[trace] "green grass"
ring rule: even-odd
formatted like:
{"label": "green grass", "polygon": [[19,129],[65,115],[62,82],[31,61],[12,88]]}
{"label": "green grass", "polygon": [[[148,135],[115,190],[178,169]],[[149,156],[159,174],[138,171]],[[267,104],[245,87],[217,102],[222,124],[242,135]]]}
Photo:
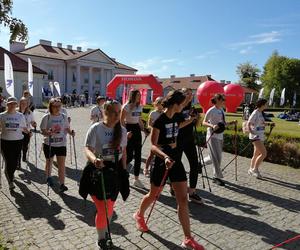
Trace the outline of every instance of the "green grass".
{"label": "green grass", "polygon": [[[291,122],[277,118],[276,117],[282,112],[269,112],[267,113],[272,113],[274,116],[274,118],[271,118],[273,122],[275,122],[276,125],[273,130],[272,133],[273,136],[283,136],[293,138],[300,140],[300,127],[297,122]],[[242,114],[243,113],[240,112],[236,113],[227,113],[226,116],[226,120],[228,121],[237,120],[239,128],[241,129],[242,123],[243,122],[242,118]],[[146,121],[148,121],[148,116],[150,112],[148,113],[143,113],[142,115],[142,119]],[[152,110],[152,105],[147,105],[147,108],[151,108]],[[203,119],[204,115],[202,113],[201,118]],[[269,132],[269,128],[267,128],[266,132]]]}

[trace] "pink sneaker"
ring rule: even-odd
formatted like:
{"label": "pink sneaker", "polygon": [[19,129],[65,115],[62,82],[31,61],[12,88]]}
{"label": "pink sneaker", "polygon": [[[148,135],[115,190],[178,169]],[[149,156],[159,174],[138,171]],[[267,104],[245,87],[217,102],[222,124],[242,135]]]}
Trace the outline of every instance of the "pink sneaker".
{"label": "pink sneaker", "polygon": [[195,241],[193,237],[189,237],[191,238],[187,238],[182,242],[181,247],[185,248],[183,249],[196,250],[205,250],[205,248],[197,242]]}
{"label": "pink sneaker", "polygon": [[136,222],[136,226],[138,230],[142,232],[146,232],[149,231],[149,230],[145,222],[144,216],[140,216],[138,210],[135,214],[134,212],[133,218],[134,218]]}

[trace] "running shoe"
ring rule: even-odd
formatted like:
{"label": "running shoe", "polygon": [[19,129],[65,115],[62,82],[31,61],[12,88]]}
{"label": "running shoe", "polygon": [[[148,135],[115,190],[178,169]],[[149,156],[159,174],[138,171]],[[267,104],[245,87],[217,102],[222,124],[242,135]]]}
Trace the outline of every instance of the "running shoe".
{"label": "running shoe", "polygon": [[185,249],[194,250],[205,250],[205,248],[196,241],[195,241],[193,237],[189,237],[191,238],[187,238],[182,242],[181,247]]}
{"label": "running shoe", "polygon": [[55,186],[54,185],[54,182],[52,177],[47,177],[46,183],[51,187]]}
{"label": "running shoe", "polygon": [[97,247],[98,245],[99,250],[108,250],[113,249],[112,243],[110,239],[105,239],[107,238],[103,239],[102,239],[97,242]]}
{"label": "running shoe", "polygon": [[257,179],[261,179],[262,177],[262,176],[259,171],[258,169],[251,169],[247,172],[249,173],[250,170],[251,175],[257,178]]}
{"label": "running shoe", "polygon": [[195,192],[191,194],[189,194],[189,201],[192,202],[199,204],[204,204],[204,200]]}
{"label": "running shoe", "polygon": [[145,222],[144,216],[139,215],[139,214],[138,210],[135,214],[134,212],[133,218],[134,218],[136,222],[136,226],[138,230],[142,232],[145,232],[149,231],[149,230]]}
{"label": "running shoe", "polygon": [[141,189],[145,189],[145,187],[142,182],[138,179],[136,179],[133,184],[134,186]]}
{"label": "running shoe", "polygon": [[60,192],[63,192],[68,191],[68,188],[63,184],[61,184],[60,187]]}

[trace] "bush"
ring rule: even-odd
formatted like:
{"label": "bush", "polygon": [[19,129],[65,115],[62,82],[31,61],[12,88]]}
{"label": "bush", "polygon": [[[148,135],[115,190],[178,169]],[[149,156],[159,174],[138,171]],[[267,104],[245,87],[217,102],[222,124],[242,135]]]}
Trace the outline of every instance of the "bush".
{"label": "bush", "polygon": [[[283,135],[276,135],[276,133],[273,137],[272,134],[269,139],[265,143],[268,154],[266,160],[267,161],[272,163],[290,166],[296,168],[300,168],[300,139],[294,139],[288,136],[286,137]],[[248,138],[248,136],[238,131],[237,136],[237,141],[238,155],[246,157],[251,158],[253,153],[253,147]],[[223,151],[234,154],[235,153],[234,142],[234,131],[230,130],[225,130],[224,135],[224,142]],[[198,140],[202,146],[205,144],[206,136],[206,128],[200,127],[197,132],[198,132]]]}

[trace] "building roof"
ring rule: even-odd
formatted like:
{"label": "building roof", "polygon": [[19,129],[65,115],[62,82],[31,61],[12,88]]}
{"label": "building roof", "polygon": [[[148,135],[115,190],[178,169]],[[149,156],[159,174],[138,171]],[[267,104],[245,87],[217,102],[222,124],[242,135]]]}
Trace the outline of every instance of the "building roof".
{"label": "building roof", "polygon": [[197,76],[181,77],[161,78],[157,80],[162,83],[163,88],[171,87],[172,88],[176,90],[178,89],[185,88],[190,88],[194,90],[196,90],[199,86],[202,83],[206,81],[214,81],[214,79],[212,79],[210,75],[207,75],[203,76]]}
{"label": "building roof", "polygon": [[[28,72],[28,62],[19,57],[7,50],[1,47],[0,48],[0,70],[4,70],[4,53],[8,55],[10,57],[14,71],[19,72]],[[33,66],[33,73],[47,75],[47,73],[41,69],[35,66]]]}
{"label": "building roof", "polygon": [[95,52],[98,51],[106,57],[111,63],[116,65],[117,68],[130,70],[137,71],[137,69],[135,69],[126,65],[120,63],[116,61],[103,52],[102,50],[98,49],[92,49],[85,51],[80,51],[66,48],[51,46],[43,44],[38,44],[36,45],[28,48],[22,51],[17,53],[18,54],[22,55],[35,56],[47,58],[52,59],[62,60],[66,61],[71,60],[78,59],[85,56]]}

